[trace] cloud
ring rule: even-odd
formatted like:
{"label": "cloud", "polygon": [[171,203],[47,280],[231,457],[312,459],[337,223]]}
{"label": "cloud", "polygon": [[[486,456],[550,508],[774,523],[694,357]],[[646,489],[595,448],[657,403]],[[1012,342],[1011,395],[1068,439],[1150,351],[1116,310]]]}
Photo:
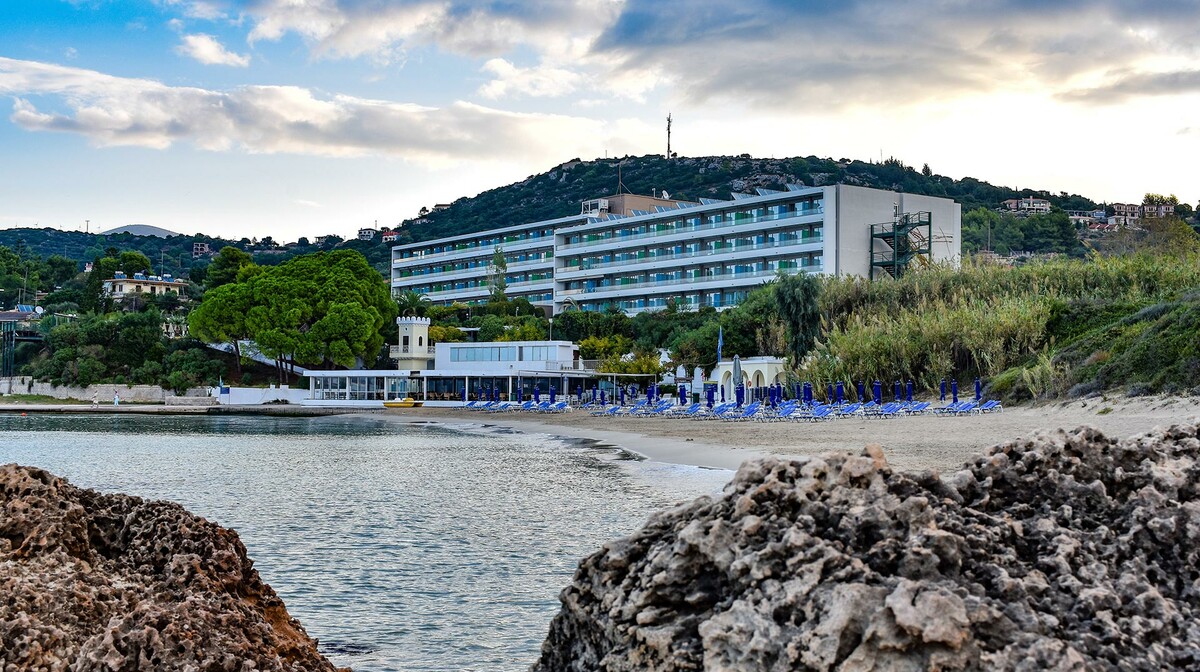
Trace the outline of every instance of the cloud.
{"label": "cloud", "polygon": [[189,18],[205,20],[216,20],[225,18],[229,15],[226,10],[227,2],[223,0],[155,0],[156,4],[167,7],[182,9],[183,15]]}
{"label": "cloud", "polygon": [[290,32],[306,39],[314,56],[325,58],[348,58],[367,57],[381,61],[392,60],[410,46],[434,45],[443,51],[478,57],[501,55],[520,46],[532,46],[539,52],[565,49],[576,35],[594,35],[614,17],[620,5],[610,0],[529,0],[523,1],[403,0],[247,0],[242,10],[253,26],[249,34],[250,41],[278,40]]}
{"label": "cloud", "polygon": [[191,34],[183,36],[181,44],[176,47],[177,53],[191,58],[206,65],[224,65],[236,67],[248,67],[251,59],[248,55],[242,55],[227,50],[215,37],[205,34]]}
{"label": "cloud", "polygon": [[[117,77],[89,70],[0,57],[0,93],[15,96],[11,121],[27,131],[56,131],[83,135],[99,146],[135,146],[164,149],[181,142],[209,151],[239,150],[254,153],[287,153],[341,157],[383,154],[437,165],[466,160],[557,160],[578,153],[592,152],[610,142],[604,123],[586,118],[511,112],[459,101],[440,108],[338,95],[325,96],[308,89],[290,86],[246,86],[224,91],[166,85],[153,80]],[[62,103],[63,110],[47,110],[33,105],[32,96]]]}
{"label": "cloud", "polygon": [[1114,80],[1099,86],[1072,90],[1060,95],[1061,99],[1073,102],[1101,104],[1117,104],[1138,97],[1188,94],[1200,92],[1200,69],[1168,72],[1139,72],[1118,77]]}
{"label": "cloud", "polygon": [[294,201],[294,203],[301,206],[309,208],[322,208],[323,206],[319,203],[314,201],[302,199],[298,199]]}
{"label": "cloud", "polygon": [[78,55],[78,51],[73,47],[69,47],[64,50],[64,58],[71,60],[76,59]]}
{"label": "cloud", "polygon": [[775,108],[825,110],[853,105],[891,107],[1000,90],[1042,89],[1054,93],[1070,87],[1077,78],[1133,65],[1147,59],[1196,57],[1197,47],[1190,28],[1200,23],[1200,3],[1171,0],[1065,0],[1049,3],[1026,0],[996,0],[986,3],[927,0],[899,3],[890,0],[710,0],[700,7],[680,12],[677,5],[656,0],[626,0],[618,18],[601,32],[589,55],[591,63],[607,58],[617,73],[669,76],[674,95],[693,103],[728,100]]}
{"label": "cloud", "polygon": [[583,74],[574,71],[545,65],[531,68],[521,68],[504,59],[497,58],[488,60],[483,66],[482,70],[493,75],[494,79],[479,88],[479,94],[485,98],[494,99],[510,95],[522,95],[534,97],[554,97],[566,95],[574,92],[583,80]]}

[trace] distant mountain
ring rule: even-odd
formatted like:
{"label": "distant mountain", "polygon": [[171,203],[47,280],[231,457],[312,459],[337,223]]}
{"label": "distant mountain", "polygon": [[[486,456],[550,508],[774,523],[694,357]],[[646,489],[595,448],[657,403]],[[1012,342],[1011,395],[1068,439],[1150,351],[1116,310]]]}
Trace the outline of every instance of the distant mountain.
{"label": "distant mountain", "polygon": [[140,236],[153,236],[161,238],[167,238],[182,235],[159,227],[147,225],[128,225],[101,232],[99,235],[115,235],[125,233]]}
{"label": "distant mountain", "polygon": [[1006,199],[1022,196],[1042,197],[1065,209],[1089,209],[1096,204],[1083,196],[998,186],[970,177],[955,179],[912,168],[893,158],[877,163],[810,156],[774,159],[753,158],[748,155],[674,158],[669,160],[657,155],[617,159],[573,160],[525,180],[456,200],[447,207],[407,221],[403,231],[413,242],[577,214],[583,200],[617,193],[619,165],[621,185],[629,192],[649,195],[666,189],[672,198],[695,201],[702,197],[728,200],[731,192],[752,192],[757,187],[784,189],[787,183],[814,186],[842,183],[950,198],[962,203],[964,213],[976,207],[996,208]]}

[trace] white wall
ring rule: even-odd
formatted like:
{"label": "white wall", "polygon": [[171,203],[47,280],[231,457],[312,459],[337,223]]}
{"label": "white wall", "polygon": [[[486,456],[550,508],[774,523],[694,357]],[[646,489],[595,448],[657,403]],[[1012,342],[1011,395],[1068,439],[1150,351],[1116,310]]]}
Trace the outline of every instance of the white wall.
{"label": "white wall", "polygon": [[[145,385],[99,384],[88,387],[82,387],[61,385],[57,387],[48,382],[34,381],[26,376],[9,379],[8,384],[0,383],[0,393],[15,394],[30,394],[50,397],[61,400],[72,400],[91,401],[94,393],[98,403],[112,404],[115,394],[119,394],[122,402],[164,403],[168,396],[175,396],[173,392],[167,391],[156,385]],[[191,388],[182,396],[191,397],[208,397],[208,388]]]}

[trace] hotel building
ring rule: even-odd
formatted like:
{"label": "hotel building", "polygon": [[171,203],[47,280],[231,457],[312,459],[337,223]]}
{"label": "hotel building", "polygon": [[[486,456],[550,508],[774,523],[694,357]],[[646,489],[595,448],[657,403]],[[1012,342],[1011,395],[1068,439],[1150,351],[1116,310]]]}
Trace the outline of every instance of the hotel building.
{"label": "hotel building", "polygon": [[485,277],[496,247],[503,249],[508,265],[508,297],[523,296],[558,313],[571,304],[582,310],[605,310],[614,306],[629,313],[666,308],[669,298],[681,309],[733,306],[752,289],[781,271],[879,277],[900,275],[911,265],[958,260],[961,241],[961,206],[948,199],[837,184],[823,187],[788,186],[786,191],[760,189],[754,194],[733,194],[732,200],[701,199],[700,203],[625,194],[584,202],[580,215],[463,236],[396,247],[393,251],[393,291],[416,290],[437,303],[482,301],[489,295]]}

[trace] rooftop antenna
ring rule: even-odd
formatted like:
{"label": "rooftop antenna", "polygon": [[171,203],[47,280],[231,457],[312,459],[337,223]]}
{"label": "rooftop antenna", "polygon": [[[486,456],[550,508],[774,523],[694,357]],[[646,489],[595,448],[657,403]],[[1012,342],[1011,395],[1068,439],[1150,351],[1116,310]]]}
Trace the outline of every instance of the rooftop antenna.
{"label": "rooftop antenna", "polygon": [[90,233],[90,220],[85,220],[85,233]]}
{"label": "rooftop antenna", "polygon": [[672,157],[671,144],[671,139],[672,117],[671,113],[668,113],[666,130],[667,130],[667,146],[666,157],[668,160]]}
{"label": "rooftop antenna", "polygon": [[625,190],[622,179],[622,167],[624,159],[623,159],[618,162],[618,176],[617,195],[624,193]]}

